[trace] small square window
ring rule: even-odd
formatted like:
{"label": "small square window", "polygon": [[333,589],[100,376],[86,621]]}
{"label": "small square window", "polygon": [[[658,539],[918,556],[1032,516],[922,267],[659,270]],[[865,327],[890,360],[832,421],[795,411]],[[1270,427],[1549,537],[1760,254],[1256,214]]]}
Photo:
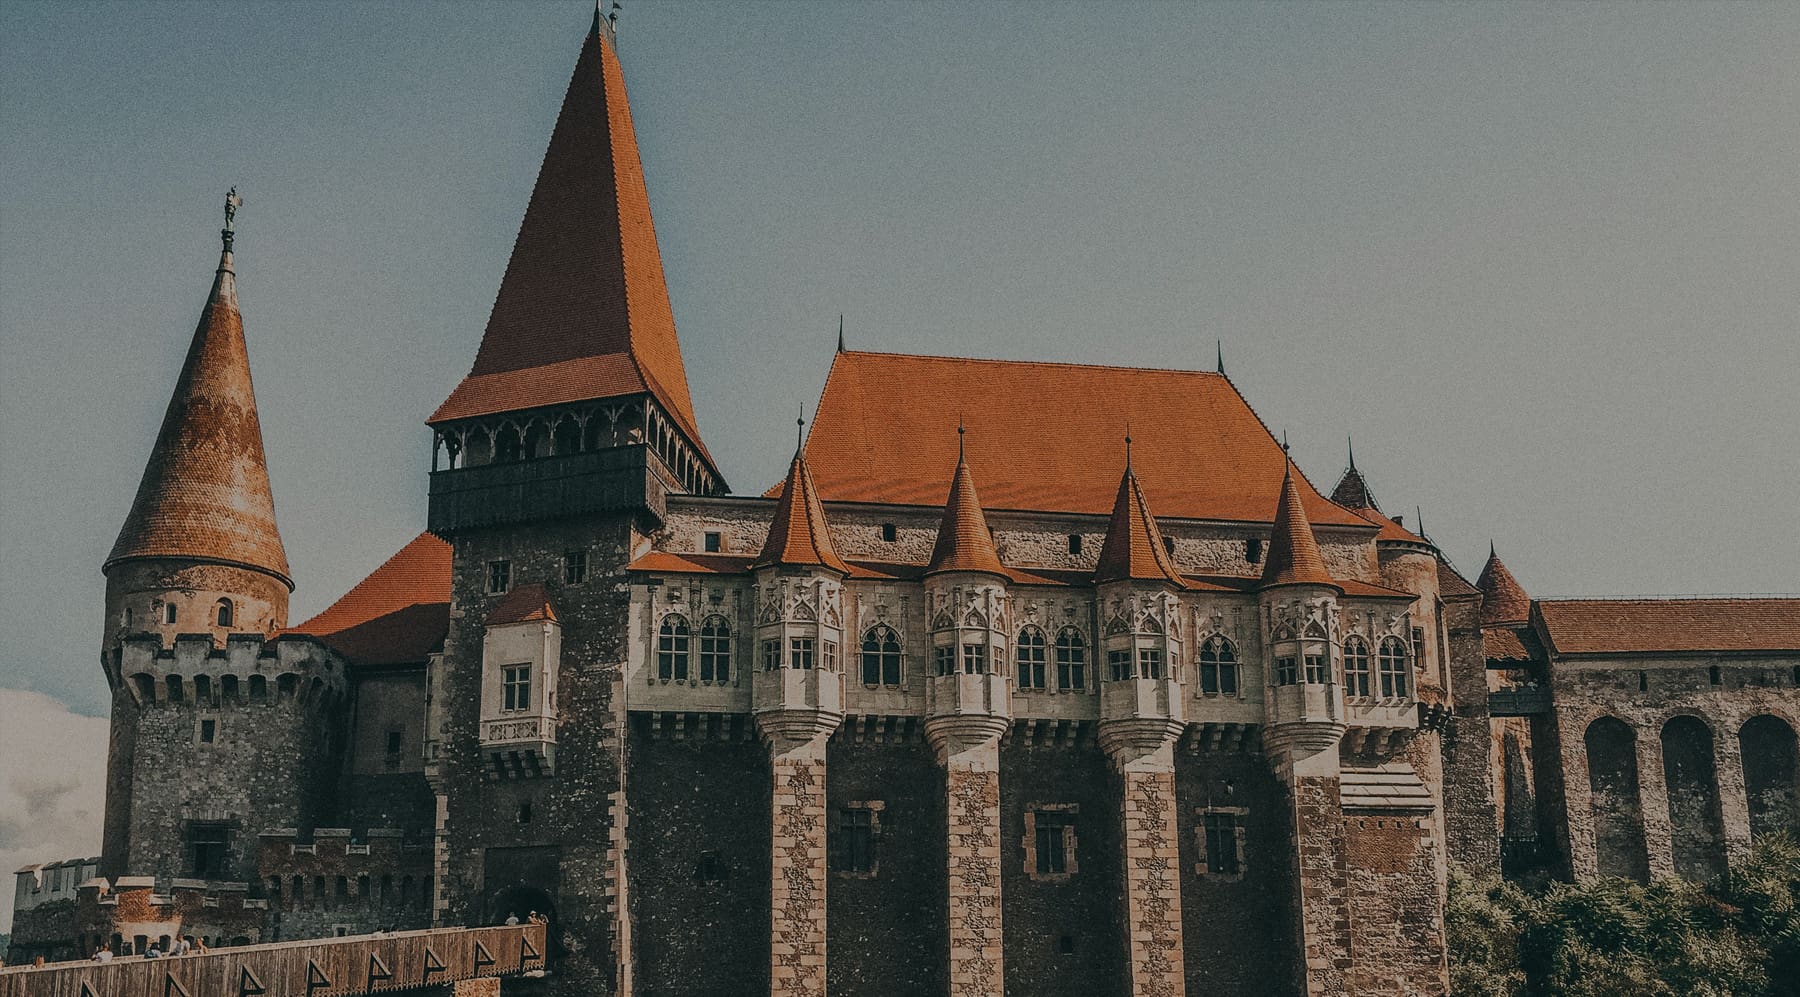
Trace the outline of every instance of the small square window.
{"label": "small square window", "polygon": [[897,529],[894,523],[884,523],[881,527],[881,534],[883,541],[891,543],[897,541]]}
{"label": "small square window", "polygon": [[940,676],[946,676],[951,674],[955,671],[956,653],[955,647],[949,645],[935,646],[933,650],[934,658],[935,673]]}
{"label": "small square window", "polygon": [[1201,810],[1200,825],[1196,830],[1201,839],[1203,851],[1203,863],[1199,871],[1202,875],[1237,878],[1244,873],[1241,824],[1245,811],[1238,809]]}
{"label": "small square window", "polygon": [[988,646],[984,643],[964,643],[962,647],[962,666],[964,674],[988,674]]}
{"label": "small square window", "polygon": [[814,665],[814,652],[815,642],[813,638],[791,638],[790,643],[790,667],[796,669],[812,669]]}
{"label": "small square window", "polygon": [[495,560],[487,563],[488,572],[487,579],[487,593],[491,595],[504,594],[510,590],[511,583],[510,560]]}
{"label": "small square window", "polygon": [[203,719],[200,725],[200,740],[204,743],[214,743],[216,734],[216,722],[211,719]]}
{"label": "small square window", "polygon": [[1282,686],[1298,685],[1299,681],[1299,674],[1296,660],[1292,655],[1276,657],[1276,684]]}
{"label": "small square window", "polygon": [[1263,560],[1264,542],[1261,538],[1246,539],[1246,561],[1251,564],[1259,564]]}
{"label": "small square window", "polygon": [[1077,534],[1072,534],[1068,536],[1068,550],[1071,555],[1080,555],[1083,550],[1083,539],[1081,535]]}
{"label": "small square window", "polygon": [[1075,814],[1071,809],[1046,809],[1029,810],[1028,814],[1031,824],[1031,863],[1027,870],[1038,875],[1061,876],[1076,872],[1075,854]]}
{"label": "small square window", "polygon": [[703,851],[696,862],[694,876],[697,881],[704,883],[719,883],[725,879],[725,866],[718,851]]}
{"label": "small square window", "polygon": [[587,552],[583,550],[574,550],[564,554],[564,583],[570,585],[578,585],[586,582],[588,570]]}
{"label": "small square window", "polygon": [[716,531],[706,531],[703,536],[703,543],[704,551],[708,553],[719,553],[722,549],[722,536],[720,532]]}

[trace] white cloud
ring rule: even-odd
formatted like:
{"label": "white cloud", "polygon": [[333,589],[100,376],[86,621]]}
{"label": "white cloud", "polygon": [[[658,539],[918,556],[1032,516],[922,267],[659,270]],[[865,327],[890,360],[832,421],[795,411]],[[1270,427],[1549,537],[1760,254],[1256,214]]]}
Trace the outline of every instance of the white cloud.
{"label": "white cloud", "polygon": [[11,926],[14,895],[13,871],[23,865],[98,855],[102,836],[106,758],[109,732],[108,720],[76,714],[65,704],[41,693],[0,688],[0,877],[0,926]]}

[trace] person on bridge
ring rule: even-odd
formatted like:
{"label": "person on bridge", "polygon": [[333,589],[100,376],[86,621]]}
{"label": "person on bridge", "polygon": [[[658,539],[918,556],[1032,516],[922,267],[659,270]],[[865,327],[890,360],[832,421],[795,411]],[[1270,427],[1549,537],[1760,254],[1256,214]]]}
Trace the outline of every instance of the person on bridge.
{"label": "person on bridge", "polygon": [[97,963],[108,963],[112,961],[114,955],[110,947],[110,943],[102,943],[92,956],[92,960]]}

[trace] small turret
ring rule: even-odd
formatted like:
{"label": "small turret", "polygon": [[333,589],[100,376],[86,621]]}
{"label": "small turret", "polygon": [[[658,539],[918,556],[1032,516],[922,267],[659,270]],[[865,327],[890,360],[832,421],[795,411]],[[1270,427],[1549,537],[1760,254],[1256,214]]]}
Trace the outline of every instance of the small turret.
{"label": "small turret", "polygon": [[1497,555],[1490,543],[1490,555],[1475,584],[1483,596],[1480,619],[1483,626],[1526,623],[1530,615],[1531,598]]}
{"label": "small turret", "polygon": [[924,584],[931,632],[933,667],[928,684],[928,736],[976,743],[1005,730],[1011,715],[1011,687],[1007,680],[1006,654],[1010,645],[1008,577],[998,555],[981,506],[962,442],[966,431],[959,426],[959,454]]}
{"label": "small turret", "polygon": [[835,551],[825,514],[805,462],[803,448],[797,447],[762,550],[753,564],[758,590],[758,667],[753,684],[753,710],[764,737],[772,743],[806,742],[834,731],[842,717],[842,667],[843,649],[842,582],[851,570]]}
{"label": "small turret", "polygon": [[1268,650],[1265,748],[1285,766],[1334,746],[1346,728],[1342,686],[1338,678],[1339,617],[1338,600],[1343,591],[1331,577],[1305,511],[1290,460],[1286,464],[1261,585],[1261,599]]}
{"label": "small turret", "polygon": [[1178,732],[1185,715],[1179,680],[1183,638],[1179,593],[1186,588],[1132,467],[1128,436],[1126,460],[1094,577],[1103,633],[1101,641],[1107,664],[1101,674],[1101,737],[1116,757],[1111,741],[1129,730],[1132,744],[1160,744]]}

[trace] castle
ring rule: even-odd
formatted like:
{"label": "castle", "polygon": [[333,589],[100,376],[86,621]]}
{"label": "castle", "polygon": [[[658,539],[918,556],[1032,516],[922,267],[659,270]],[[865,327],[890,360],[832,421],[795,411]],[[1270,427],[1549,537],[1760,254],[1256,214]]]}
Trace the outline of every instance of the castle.
{"label": "castle", "polygon": [[762,494],[730,494],[703,440],[687,386],[614,39],[598,17],[585,41],[472,370],[429,419],[434,435],[427,530],[314,619],[287,619],[292,580],[274,516],[236,286],[230,217],[214,282],[131,511],[107,562],[101,661],[113,698],[103,854],[19,871],[12,962],[197,935],[219,945],[549,916],[554,974],[538,985],[565,994],[1440,994],[1448,988],[1443,919],[1448,865],[1531,876],[1710,876],[1764,835],[1800,826],[1795,735],[1800,719],[1800,599],[1533,601],[1495,556],[1471,585],[1426,537],[1383,512],[1353,461],[1328,497],[1315,489],[1224,374],[838,351],[811,425],[781,480]]}

